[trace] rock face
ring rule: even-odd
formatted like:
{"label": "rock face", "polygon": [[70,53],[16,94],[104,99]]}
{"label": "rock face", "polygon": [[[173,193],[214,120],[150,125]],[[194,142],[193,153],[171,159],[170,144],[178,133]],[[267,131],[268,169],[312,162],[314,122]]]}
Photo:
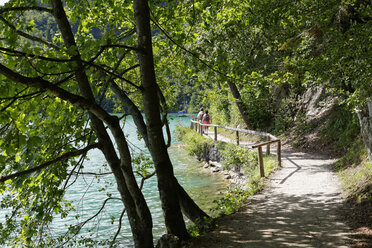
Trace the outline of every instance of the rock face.
{"label": "rock face", "polygon": [[220,162],[222,156],[221,155],[218,150],[214,145],[213,147],[211,147],[208,151],[207,155],[208,157],[208,161],[215,161]]}
{"label": "rock face", "polygon": [[319,85],[319,86],[308,88],[302,98],[301,103],[300,101],[302,111],[304,112],[307,117],[312,118],[316,118],[321,116],[328,112],[337,102],[337,98],[333,97],[327,96],[326,91],[322,85]]}
{"label": "rock face", "polygon": [[220,162],[222,157],[218,150],[215,146],[205,146],[204,148],[201,157],[199,154],[198,158],[199,160],[203,160],[208,162],[209,161],[215,161]]}

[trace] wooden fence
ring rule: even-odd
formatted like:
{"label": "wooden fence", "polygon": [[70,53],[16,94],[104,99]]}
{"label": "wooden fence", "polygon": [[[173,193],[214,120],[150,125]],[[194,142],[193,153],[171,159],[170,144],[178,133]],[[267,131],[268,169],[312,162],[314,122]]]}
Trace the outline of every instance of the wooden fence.
{"label": "wooden fence", "polygon": [[262,142],[251,145],[250,148],[254,149],[257,148],[258,150],[258,161],[260,169],[260,176],[265,178],[262,147],[266,145],[266,154],[270,156],[270,145],[276,143],[277,143],[277,157],[278,165],[281,166],[281,143],[280,139],[268,133],[250,130],[234,128],[223,126],[211,124],[203,124],[198,122],[196,118],[193,118],[190,123],[190,128],[193,129],[201,135],[205,134],[204,133],[204,127],[214,127],[214,140],[217,141],[218,137],[218,128],[222,128],[228,130],[234,131],[236,135],[236,144],[240,146],[240,137],[239,133],[244,133],[257,136],[266,137],[267,141]]}

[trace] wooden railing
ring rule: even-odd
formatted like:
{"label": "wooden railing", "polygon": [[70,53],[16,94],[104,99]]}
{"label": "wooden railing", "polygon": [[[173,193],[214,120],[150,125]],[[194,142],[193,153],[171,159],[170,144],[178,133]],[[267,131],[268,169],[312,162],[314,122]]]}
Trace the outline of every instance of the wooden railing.
{"label": "wooden railing", "polygon": [[235,131],[236,137],[236,144],[240,146],[240,137],[239,133],[244,133],[257,136],[266,137],[267,141],[262,142],[251,145],[250,148],[254,149],[257,148],[258,150],[258,161],[260,169],[260,176],[265,178],[262,147],[266,145],[266,154],[270,156],[270,145],[276,143],[277,143],[277,158],[278,164],[281,168],[281,143],[280,139],[271,134],[263,132],[256,131],[243,129],[234,128],[223,126],[211,124],[203,124],[197,121],[197,119],[192,119],[190,123],[190,128],[193,129],[201,135],[205,134],[204,133],[204,127],[214,127],[214,139],[216,142],[218,138],[218,134],[217,132],[218,128],[222,128],[228,130]]}

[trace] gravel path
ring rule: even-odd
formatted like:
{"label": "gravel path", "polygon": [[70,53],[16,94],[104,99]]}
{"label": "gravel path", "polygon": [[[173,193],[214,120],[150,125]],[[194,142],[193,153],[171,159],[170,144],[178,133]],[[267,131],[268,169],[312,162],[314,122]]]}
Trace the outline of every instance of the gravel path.
{"label": "gravel path", "polygon": [[260,248],[273,247],[305,247],[309,248],[346,247],[348,242],[347,237],[350,231],[346,225],[338,217],[337,212],[342,206],[342,197],[336,177],[330,170],[330,166],[334,161],[321,156],[284,150],[282,156],[282,162],[283,168],[272,174],[267,180],[265,188],[262,192],[251,197],[246,205],[237,213],[220,218],[217,222],[218,228],[212,232],[193,241],[190,247],[210,247],[217,248],[254,247]]}

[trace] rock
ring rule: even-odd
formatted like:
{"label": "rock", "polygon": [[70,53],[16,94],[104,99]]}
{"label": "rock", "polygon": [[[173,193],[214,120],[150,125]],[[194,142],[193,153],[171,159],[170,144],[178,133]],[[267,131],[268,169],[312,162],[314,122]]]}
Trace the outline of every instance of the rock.
{"label": "rock", "polygon": [[215,167],[222,168],[222,164],[221,164],[216,161],[209,161],[209,165],[212,167]]}
{"label": "rock", "polygon": [[220,168],[214,167],[212,168],[212,172],[219,172],[220,170]]}
{"label": "rock", "polygon": [[181,243],[178,237],[175,236],[170,234],[165,234],[159,239],[157,244],[156,247],[157,248],[179,248],[181,247]]}
{"label": "rock", "polygon": [[225,175],[224,179],[225,178],[226,179],[230,179],[231,177],[229,174]]}
{"label": "rock", "polygon": [[209,163],[205,163],[203,167],[204,168],[208,168],[209,167]]}
{"label": "rock", "polygon": [[208,160],[216,161],[219,162],[221,158],[221,155],[218,150],[215,146],[211,146],[213,147],[208,148],[207,154]]}
{"label": "rock", "polygon": [[337,98],[333,97],[327,96],[324,86],[319,85],[321,86],[312,87],[308,88],[304,95],[302,96],[301,103],[303,109],[306,116],[311,118],[312,117],[319,117],[323,115],[329,111],[337,102]]}

